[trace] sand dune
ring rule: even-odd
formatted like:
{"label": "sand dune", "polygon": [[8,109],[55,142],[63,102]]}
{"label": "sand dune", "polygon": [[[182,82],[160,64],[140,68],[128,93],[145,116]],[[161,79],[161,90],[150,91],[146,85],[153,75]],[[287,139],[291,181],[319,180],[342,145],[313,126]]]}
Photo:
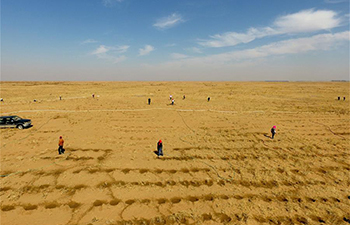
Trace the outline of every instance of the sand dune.
{"label": "sand dune", "polygon": [[[1,115],[13,114],[31,119],[34,126],[28,129],[1,129],[1,224],[226,224],[350,224],[350,144],[349,83],[317,83],[299,82],[295,83],[223,82],[1,82]],[[154,153],[158,139],[164,142],[164,157],[158,158]],[[58,156],[57,147],[59,135],[64,137],[66,153]],[[277,125],[277,135],[273,141],[270,137],[270,127]],[[175,97],[175,105],[170,105],[169,94]],[[346,96],[346,100],[337,101],[338,96]],[[149,97],[153,100],[150,106],[146,104]],[[91,98],[93,92],[99,97]],[[209,95],[212,101],[207,101]]]}

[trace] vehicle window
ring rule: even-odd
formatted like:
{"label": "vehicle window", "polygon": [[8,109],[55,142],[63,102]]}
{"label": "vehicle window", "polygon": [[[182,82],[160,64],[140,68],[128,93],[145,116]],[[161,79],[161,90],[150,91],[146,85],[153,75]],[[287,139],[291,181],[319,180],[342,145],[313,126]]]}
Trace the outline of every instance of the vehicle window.
{"label": "vehicle window", "polygon": [[21,120],[21,118],[17,116],[12,118],[14,119],[12,120],[16,121]]}
{"label": "vehicle window", "polygon": [[0,124],[4,124],[5,123],[5,119],[4,118],[0,118]]}

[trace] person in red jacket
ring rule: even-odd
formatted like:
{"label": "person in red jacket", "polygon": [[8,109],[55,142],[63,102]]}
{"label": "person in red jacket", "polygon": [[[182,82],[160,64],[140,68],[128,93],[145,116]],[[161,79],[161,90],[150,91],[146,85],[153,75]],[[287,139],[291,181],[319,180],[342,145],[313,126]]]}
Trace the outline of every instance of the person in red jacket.
{"label": "person in red jacket", "polygon": [[64,141],[61,135],[59,138],[59,142],[58,143],[59,147],[58,150],[59,154],[64,154],[65,150],[63,147]]}
{"label": "person in red jacket", "polygon": [[163,152],[162,148],[163,148],[162,142],[160,139],[157,144],[158,156],[159,158],[159,156],[163,156]]}
{"label": "person in red jacket", "polygon": [[276,126],[273,126],[271,129],[271,135],[272,133],[271,139],[274,139],[274,137],[276,133]]}

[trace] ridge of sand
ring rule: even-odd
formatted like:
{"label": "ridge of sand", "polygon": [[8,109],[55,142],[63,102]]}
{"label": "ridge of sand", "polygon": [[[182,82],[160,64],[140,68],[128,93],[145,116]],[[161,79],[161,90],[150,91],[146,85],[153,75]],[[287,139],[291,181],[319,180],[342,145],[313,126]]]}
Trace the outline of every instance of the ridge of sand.
{"label": "ridge of sand", "polygon": [[[1,165],[1,199],[0,224],[68,224],[240,224],[350,224],[350,144],[349,83],[313,82],[282,83],[246,82],[1,82],[1,115],[15,114],[24,118],[32,119],[33,127],[24,130],[0,129]],[[154,152],[159,139],[163,139],[165,156],[158,159]],[[57,145],[60,134],[64,137],[66,152],[63,156],[57,154]],[[277,136],[271,141],[269,132],[272,125],[277,125]],[[170,105],[169,94],[175,97],[175,105]],[[346,96],[346,100],[336,101],[337,96]],[[149,97],[153,100],[150,106],[146,104]],[[99,97],[91,98],[93,92]],[[207,102],[208,95],[212,101]]]}

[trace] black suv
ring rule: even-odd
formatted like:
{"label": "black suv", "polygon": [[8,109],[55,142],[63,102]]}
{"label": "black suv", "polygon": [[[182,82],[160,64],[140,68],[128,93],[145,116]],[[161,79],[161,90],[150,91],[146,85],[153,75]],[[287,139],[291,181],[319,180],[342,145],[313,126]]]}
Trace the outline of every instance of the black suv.
{"label": "black suv", "polygon": [[29,119],[23,119],[17,116],[2,116],[4,117],[0,117],[0,128],[15,128],[22,129],[26,128],[31,127],[31,120]]}

